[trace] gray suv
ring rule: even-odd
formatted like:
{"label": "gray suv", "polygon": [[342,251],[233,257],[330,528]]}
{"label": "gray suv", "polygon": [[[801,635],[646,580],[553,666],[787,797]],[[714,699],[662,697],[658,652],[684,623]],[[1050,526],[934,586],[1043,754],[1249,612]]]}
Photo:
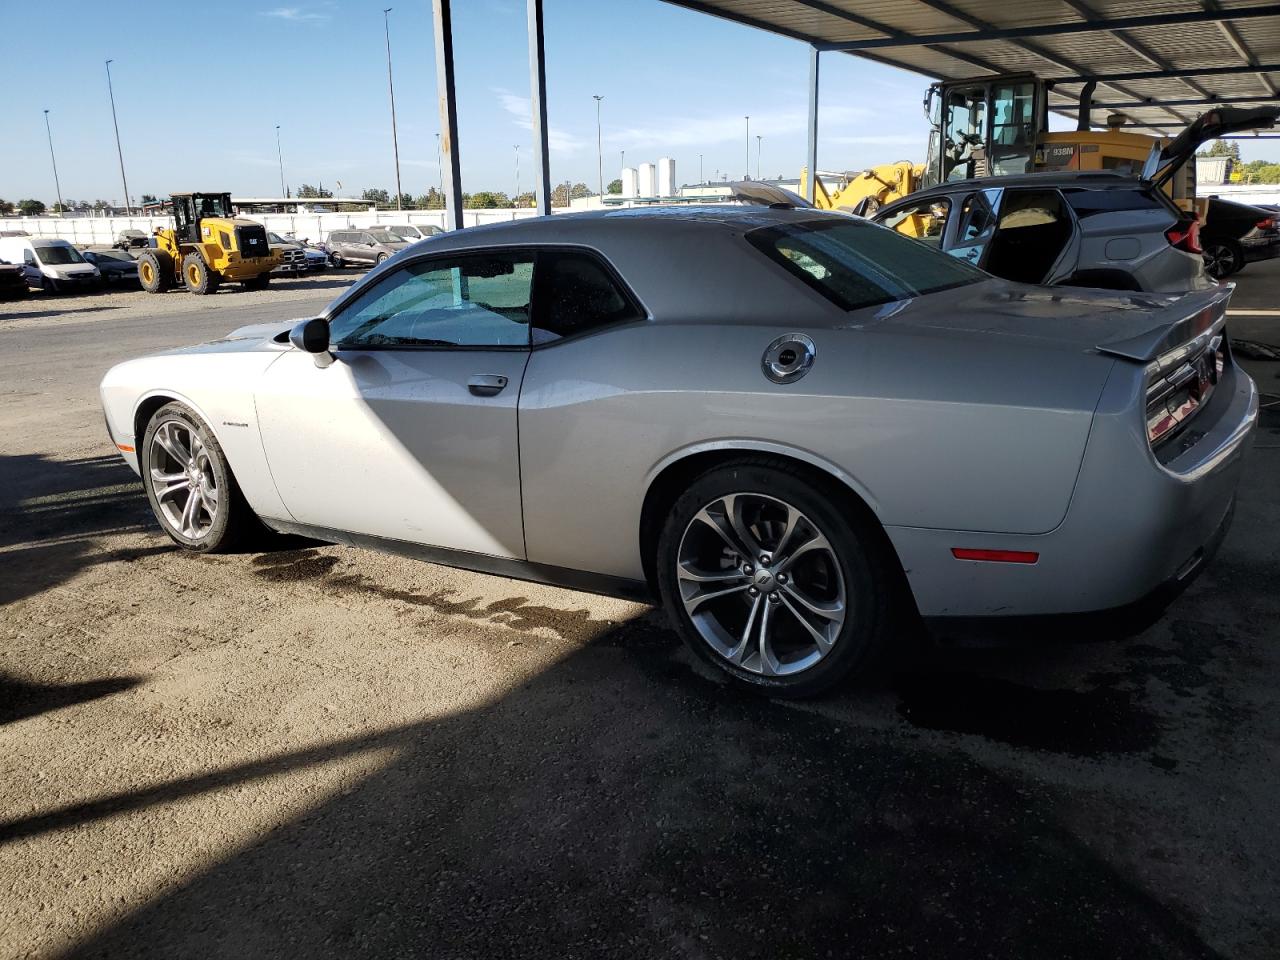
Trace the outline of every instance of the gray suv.
{"label": "gray suv", "polygon": [[1161,292],[1183,292],[1212,284],[1205,273],[1195,216],[1183,213],[1156,185],[1126,175],[1103,172],[1047,173],[968,179],[948,183],[916,193],[877,212],[871,220],[939,248],[1001,278],[1026,283]]}
{"label": "gray suv", "polygon": [[327,244],[330,258],[334,266],[339,268],[356,263],[378,264],[408,246],[409,242],[386,228],[371,228],[362,230],[338,230],[330,232]]}

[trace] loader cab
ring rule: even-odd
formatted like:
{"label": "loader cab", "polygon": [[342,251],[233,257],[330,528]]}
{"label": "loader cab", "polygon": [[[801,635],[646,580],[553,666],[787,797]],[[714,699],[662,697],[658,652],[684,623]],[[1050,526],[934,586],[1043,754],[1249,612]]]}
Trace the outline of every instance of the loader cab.
{"label": "loader cab", "polygon": [[234,216],[229,193],[191,193],[187,194],[173,194],[171,198],[175,223],[175,233],[178,241],[193,244],[201,242],[200,229],[200,221],[208,218],[230,219]]}
{"label": "loader cab", "polygon": [[1031,171],[1040,134],[1046,129],[1047,89],[1045,82],[1029,74],[939,82],[931,85],[925,99],[925,109],[931,128],[923,185],[930,186],[941,182],[985,176],[1017,175]]}

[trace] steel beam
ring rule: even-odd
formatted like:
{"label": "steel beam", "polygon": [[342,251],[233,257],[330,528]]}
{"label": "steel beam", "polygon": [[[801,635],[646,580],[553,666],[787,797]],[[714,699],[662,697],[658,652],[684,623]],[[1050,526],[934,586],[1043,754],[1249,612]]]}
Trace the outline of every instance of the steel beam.
{"label": "steel beam", "polygon": [[1116,110],[1152,107],[1159,105],[1168,106],[1202,106],[1206,107],[1233,104],[1265,104],[1272,101],[1280,101],[1280,95],[1263,95],[1254,96],[1243,96],[1173,99],[1161,99],[1158,104],[1154,98],[1130,101],[1093,102],[1093,107],[1097,109]]}
{"label": "steel beam", "polygon": [[817,175],[817,139],[818,135],[820,51],[815,47],[810,47],[808,90],[807,136],[806,151],[806,167],[807,171],[805,197],[810,203],[815,203],[815,190]]}
{"label": "steel beam", "polygon": [[[1259,66],[1257,58],[1231,23],[1224,21],[1219,21],[1217,25],[1224,37],[1244,62],[1255,67]],[[1258,72],[1257,77],[1260,83],[1274,95],[1280,94],[1276,84],[1262,72]],[[1207,10],[1221,10],[1221,4],[1216,0],[1202,0],[1202,6]]]}
{"label": "steel beam", "polygon": [[544,24],[542,0],[527,0],[530,76],[530,95],[532,127],[534,142],[534,163],[536,207],[539,215],[551,215],[551,198],[546,98],[546,81],[544,55]]}
{"label": "steel beam", "polygon": [[[1200,68],[1182,66],[1169,70],[1139,71],[1108,73],[1105,81],[1133,81],[1163,79],[1176,79],[1186,76],[1200,77],[1237,75],[1255,73],[1280,73],[1280,64],[1263,64]],[[1073,84],[1084,83],[1091,79],[1101,79],[1085,74],[1080,75],[1045,78],[1056,84]]]}
{"label": "steel beam", "polygon": [[1261,18],[1278,18],[1275,4],[1265,6],[1152,14],[1103,20],[1053,23],[1015,27],[998,27],[993,25],[987,30],[954,32],[913,36],[874,38],[820,44],[822,50],[857,51],[867,49],[881,49],[897,47],[1046,37],[1162,26],[1200,24]]}
{"label": "steel beam", "polygon": [[437,83],[440,117],[442,162],[447,164],[443,184],[446,211],[445,226],[447,230],[461,229],[463,225],[462,195],[457,136],[457,118],[450,0],[432,0],[435,37],[435,48],[437,71]]}

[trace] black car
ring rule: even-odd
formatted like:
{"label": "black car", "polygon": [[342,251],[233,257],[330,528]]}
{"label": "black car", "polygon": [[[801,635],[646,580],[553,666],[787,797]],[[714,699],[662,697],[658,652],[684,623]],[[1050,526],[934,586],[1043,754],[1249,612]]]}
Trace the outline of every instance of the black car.
{"label": "black car", "polygon": [[125,229],[120,232],[113,244],[113,248],[124,250],[135,247],[147,247],[149,244],[149,239],[146,233],[139,229]]}
{"label": "black car", "polygon": [[1222,280],[1241,270],[1248,263],[1280,256],[1280,214],[1273,209],[1239,203],[1212,197],[1207,200],[1204,218],[1199,233],[1207,273],[1215,279]]}
{"label": "black car", "polygon": [[0,259],[0,300],[7,300],[27,297],[29,291],[28,286],[21,266],[10,264],[6,261]]}
{"label": "black car", "polygon": [[138,283],[138,263],[127,252],[105,251],[82,251],[83,258],[98,268],[105,284],[114,285],[133,283]]}

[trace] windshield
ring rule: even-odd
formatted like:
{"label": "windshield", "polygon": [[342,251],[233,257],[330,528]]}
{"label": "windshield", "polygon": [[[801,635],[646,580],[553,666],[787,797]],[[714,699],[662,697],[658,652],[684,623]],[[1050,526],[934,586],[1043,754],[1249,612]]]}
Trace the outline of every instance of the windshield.
{"label": "windshield", "polygon": [[272,232],[268,233],[269,243],[274,244],[286,244],[290,242],[276,233]]}
{"label": "windshield", "polygon": [[103,260],[117,261],[131,264],[135,262],[133,257],[126,253],[118,252],[99,251],[93,255],[93,259],[99,262]]}
{"label": "windshield", "polygon": [[400,238],[417,239],[418,234],[414,227],[406,226],[390,226],[386,229],[395,234]]}
{"label": "windshield", "polygon": [[79,252],[70,246],[54,245],[50,246],[38,246],[34,248],[38,259],[43,265],[60,265],[80,263],[85,263],[84,259]]}
{"label": "windshield", "polygon": [[377,242],[382,243],[399,243],[404,241],[404,238],[395,234],[388,229],[376,229],[368,231],[369,235]]}
{"label": "windshield", "polygon": [[828,221],[812,220],[758,229],[746,234],[748,241],[766,256],[841,307],[850,310],[906,299],[988,279],[988,275],[968,264],[887,229],[864,222],[834,219]]}

